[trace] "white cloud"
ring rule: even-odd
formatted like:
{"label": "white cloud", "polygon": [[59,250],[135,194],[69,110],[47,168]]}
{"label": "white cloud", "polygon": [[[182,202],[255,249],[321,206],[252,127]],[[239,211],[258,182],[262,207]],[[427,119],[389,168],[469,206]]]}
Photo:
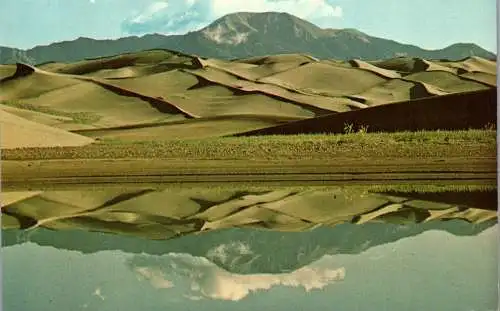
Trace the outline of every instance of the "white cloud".
{"label": "white cloud", "polygon": [[98,288],[96,288],[93,294],[93,295],[98,297],[99,298],[104,301],[105,299],[105,298],[102,294],[101,290],[98,286]]}
{"label": "white cloud", "polygon": [[95,3],[95,0],[89,0],[90,3]]}
{"label": "white cloud", "polygon": [[[171,254],[153,260],[146,266],[143,257],[141,265],[132,265],[135,272],[142,277],[146,278],[154,288],[173,288],[173,283],[168,279],[176,279],[180,284],[188,282],[187,291],[183,296],[192,300],[209,299],[235,301],[243,299],[253,292],[268,290],[275,286],[302,287],[306,292],[321,289],[337,281],[345,279],[345,268],[331,268],[331,256],[327,256],[312,264],[287,273],[273,274],[239,274],[231,273],[219,267],[204,257],[196,257],[186,254]],[[176,263],[176,269],[172,269],[172,262]]]}
{"label": "white cloud", "polygon": [[[141,34],[154,32],[167,33],[183,33],[200,29],[224,15],[237,12],[265,12],[270,11],[285,12],[318,24],[322,26],[332,26],[338,18],[342,17],[343,11],[341,7],[329,4],[327,0],[254,0],[250,1],[234,0],[181,0],[171,1],[165,0],[155,2],[143,8],[141,12],[135,14],[124,21],[122,25],[122,30],[127,33],[136,34]],[[238,40],[244,40],[243,37]]]}
{"label": "white cloud", "polygon": [[182,295],[186,298],[193,301],[198,301],[203,299],[203,297],[201,296],[196,296],[186,295]]}
{"label": "white cloud", "polygon": [[242,11],[247,12],[258,12],[273,11],[290,13],[301,18],[313,20],[317,18],[332,17],[342,17],[343,12],[341,7],[331,5],[324,0],[278,0],[280,1],[260,0],[245,1],[235,0],[231,1],[225,0],[211,0],[212,11],[217,12],[218,17],[230,13]]}
{"label": "white cloud", "polygon": [[162,14],[163,15],[162,11],[164,11],[169,8],[168,2],[164,1],[166,2],[156,2],[147,7],[146,9],[139,14],[134,17],[131,21],[135,23],[143,24],[153,20],[156,18],[161,18]]}

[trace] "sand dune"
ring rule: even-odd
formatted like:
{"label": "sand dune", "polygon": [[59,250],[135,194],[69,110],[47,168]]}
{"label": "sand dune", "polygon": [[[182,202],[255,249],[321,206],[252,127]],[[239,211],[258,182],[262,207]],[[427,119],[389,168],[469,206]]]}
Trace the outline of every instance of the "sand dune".
{"label": "sand dune", "polygon": [[16,69],[16,66],[14,65],[0,65],[0,80],[7,77],[11,76],[15,73]]}
{"label": "sand dune", "polygon": [[432,85],[426,83],[399,78],[393,79],[387,82],[369,89],[362,93],[350,96],[353,99],[360,100],[368,106],[372,106],[411,100],[435,96],[446,95],[448,93]]}
{"label": "sand dune", "polygon": [[[95,59],[90,59],[69,64],[59,65],[56,67],[51,65],[54,72],[66,74],[84,75],[104,70],[112,70],[124,68],[137,68],[139,69],[145,66],[169,63],[174,64],[191,63],[193,58],[189,56],[185,56],[181,53],[167,50],[151,50],[136,53],[132,53]],[[49,69],[48,63],[44,69]]]}
{"label": "sand dune", "polygon": [[446,66],[442,66],[438,63],[436,63],[423,59],[419,58],[400,57],[386,60],[368,62],[377,67],[392,71],[398,72],[404,75],[417,72],[430,71],[444,71],[453,73],[457,73],[455,68]]}
{"label": "sand dune", "polygon": [[[206,87],[213,88],[213,84],[232,91],[232,95],[238,95],[234,98],[239,98],[239,95],[259,94],[279,101],[279,110],[285,107],[302,108],[300,115],[320,115],[329,114],[335,111],[348,111],[352,108],[337,99],[339,98],[333,98],[304,92],[289,86],[288,87],[281,84],[269,83],[265,83],[261,81],[249,81],[240,79],[227,72],[215,69],[207,69],[203,71],[191,71],[191,73],[201,78],[198,90]],[[278,108],[273,106],[265,108],[267,109]],[[356,106],[355,101],[350,105]]]}
{"label": "sand dune", "polygon": [[488,74],[495,75],[497,70],[496,62],[478,57],[469,57],[461,61],[455,62],[447,61],[439,62],[440,65],[451,68],[457,70],[457,73],[462,74],[468,72],[483,72]]}
{"label": "sand dune", "polygon": [[37,147],[68,146],[80,146],[92,143],[93,139],[83,136],[71,133],[45,125],[33,122],[4,111],[0,115],[0,143],[1,149]]}
{"label": "sand dune", "polygon": [[95,127],[106,127],[149,122],[173,116],[175,114],[167,114],[157,110],[147,102],[134,97],[121,96],[112,92],[103,91],[102,87],[89,83],[80,83],[70,87],[49,92],[35,98],[25,99],[25,103],[38,107],[49,104],[51,109],[67,113],[72,113],[85,112],[96,116],[96,120],[91,123]]}
{"label": "sand dune", "polygon": [[462,79],[461,77],[448,72],[438,71],[440,72],[421,72],[412,74],[404,77],[405,79],[418,82],[422,82],[433,86],[438,88],[446,92],[453,93],[457,93],[464,92],[487,89],[490,87],[477,82],[470,81]]}
{"label": "sand dune", "polygon": [[[255,114],[284,115],[302,117],[310,117],[315,115],[306,109],[280,99],[271,97],[262,92],[245,92],[232,83],[235,78],[217,70],[208,70],[198,75],[179,71],[172,71],[141,78],[116,81],[111,82],[121,87],[145,93],[151,96],[155,94],[175,103],[179,107],[200,117],[206,117],[236,114]],[[201,77],[222,82],[212,83],[205,80],[199,81]]]}
{"label": "sand dune", "polygon": [[59,128],[64,126],[66,124],[73,121],[73,119],[67,116],[55,115],[47,113],[25,109],[18,108],[0,104],[0,109],[2,110],[21,117],[41,124],[57,127]]}
{"label": "sand dune", "polygon": [[492,87],[496,87],[497,85],[497,79],[496,75],[491,74],[483,72],[467,72],[469,73],[462,74],[461,77],[464,78],[472,80]]}
{"label": "sand dune", "polygon": [[[434,61],[406,57],[370,62],[354,59],[350,61],[318,60],[307,55],[295,54],[276,55],[228,61],[201,58],[167,50],[151,50],[71,63],[46,63],[36,68],[22,64],[15,66],[0,66],[0,103],[3,110],[40,124],[71,131],[97,129],[98,137],[120,137],[126,139],[149,139],[228,135],[275,126],[286,120],[291,121],[362,110],[371,106],[379,106],[443,95],[490,89],[496,87],[496,63],[476,57],[468,58],[458,62]],[[426,112],[433,114],[449,110],[436,106]],[[383,120],[371,120],[369,126],[374,126]],[[203,122],[181,121],[194,118]],[[243,120],[239,116],[255,116]],[[425,125],[413,124],[417,129]]]}
{"label": "sand dune", "polygon": [[[17,100],[35,98],[49,92],[78,84],[81,82],[70,77],[62,76],[51,76],[38,72],[34,72],[27,75],[17,77],[14,75],[10,78],[4,78],[0,83],[0,101],[11,100]],[[16,73],[19,72],[19,65]]]}
{"label": "sand dune", "polygon": [[238,62],[259,65],[265,64],[294,63],[298,64],[306,62],[315,61],[315,58],[308,55],[302,54],[275,54],[277,55],[261,56],[235,60]]}
{"label": "sand dune", "polygon": [[292,86],[297,89],[312,92],[316,94],[323,94],[329,96],[337,96],[350,95],[364,90],[386,81],[386,80],[372,73],[363,70],[340,67],[319,63],[309,63],[302,66],[279,73],[259,80],[261,82],[274,83],[279,85]]}

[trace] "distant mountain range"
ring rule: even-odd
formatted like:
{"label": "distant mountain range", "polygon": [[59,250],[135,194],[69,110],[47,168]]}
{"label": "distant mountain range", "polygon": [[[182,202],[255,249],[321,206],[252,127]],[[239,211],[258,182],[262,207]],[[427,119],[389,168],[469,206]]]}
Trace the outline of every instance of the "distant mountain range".
{"label": "distant mountain range", "polygon": [[286,13],[267,12],[261,13],[250,13],[240,12],[226,15],[202,29],[182,35],[171,35],[151,34],[140,37],[134,36],[111,40],[96,40],[82,37],[75,40],[55,43],[45,46],[39,46],[26,50],[0,46],[0,64],[20,62],[35,64],[50,62],[72,62],[90,58],[95,58],[152,49],[167,49],[208,58],[231,59],[275,54],[302,53],[321,59],[335,59],[344,60],[353,58],[367,60],[385,59],[401,56],[416,57],[428,59],[440,59],[457,60],[472,56],[477,56],[489,59],[496,59],[496,55],[472,43],[457,43],[440,50],[426,50],[413,45],[404,44],[391,40],[374,37],[354,29],[323,29],[307,21]]}

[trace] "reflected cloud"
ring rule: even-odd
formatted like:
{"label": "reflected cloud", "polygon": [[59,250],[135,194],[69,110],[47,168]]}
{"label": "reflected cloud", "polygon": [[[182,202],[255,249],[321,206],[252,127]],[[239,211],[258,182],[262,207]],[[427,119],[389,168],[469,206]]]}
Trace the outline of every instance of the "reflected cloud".
{"label": "reflected cloud", "polygon": [[179,286],[187,285],[190,292],[183,296],[190,300],[199,300],[205,298],[217,300],[238,301],[243,299],[253,292],[270,290],[272,287],[279,286],[302,288],[306,291],[319,290],[338,281],[344,280],[346,273],[345,268],[331,268],[332,257],[328,256],[312,264],[287,273],[273,274],[243,274],[231,273],[219,267],[204,257],[196,257],[186,254],[173,253],[161,257],[147,256],[136,256],[127,263],[138,276],[146,280],[154,287],[160,289],[165,289],[174,287],[173,279],[177,280]]}
{"label": "reflected cloud", "polygon": [[165,288],[171,288],[174,286],[172,282],[168,280],[165,279],[165,276],[162,271],[158,269],[154,269],[143,267],[136,267],[135,271],[140,279],[145,279],[149,281],[153,287],[160,289]]}
{"label": "reflected cloud", "polygon": [[190,300],[194,301],[198,301],[203,299],[203,297],[199,296],[192,296],[188,295],[184,295],[182,296]]}
{"label": "reflected cloud", "polygon": [[101,292],[101,288],[97,287],[99,288],[96,288],[93,294],[93,295],[98,297],[99,298],[104,301],[105,299],[105,298],[102,294]]}

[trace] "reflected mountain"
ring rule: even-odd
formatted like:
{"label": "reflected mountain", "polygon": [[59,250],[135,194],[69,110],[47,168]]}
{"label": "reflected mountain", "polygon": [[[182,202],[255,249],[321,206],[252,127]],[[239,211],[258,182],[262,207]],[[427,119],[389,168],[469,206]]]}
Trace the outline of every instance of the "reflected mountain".
{"label": "reflected mountain", "polygon": [[474,236],[495,225],[495,220],[486,221],[476,225],[462,220],[432,221],[426,223],[401,225],[393,224],[371,223],[360,225],[346,223],[331,227],[325,226],[301,232],[285,232],[247,228],[234,228],[217,230],[197,235],[188,235],[175,239],[165,240],[152,240],[121,235],[92,232],[81,230],[65,230],[57,231],[40,228],[27,236],[18,230],[3,230],[2,235],[3,247],[30,242],[43,246],[50,246],[60,249],[73,250],[88,254],[109,250],[117,250],[127,253],[157,255],[172,253],[182,253],[197,257],[205,257],[218,266],[230,272],[243,274],[260,273],[283,273],[294,270],[311,263],[326,255],[347,254],[355,255],[377,246],[416,236],[427,231],[441,231],[457,236]]}

